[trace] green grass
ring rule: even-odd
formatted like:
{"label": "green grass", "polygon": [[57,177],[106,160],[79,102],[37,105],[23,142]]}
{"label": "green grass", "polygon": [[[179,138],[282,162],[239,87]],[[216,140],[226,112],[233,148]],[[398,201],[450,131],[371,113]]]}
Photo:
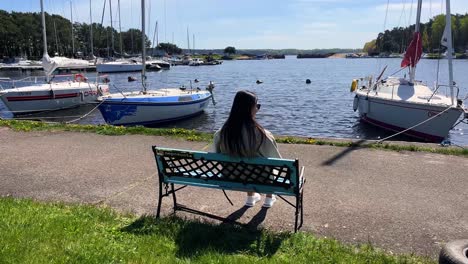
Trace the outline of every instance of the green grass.
{"label": "green grass", "polygon": [[[61,131],[84,132],[88,132],[106,135],[142,135],[165,136],[192,141],[211,142],[213,139],[213,134],[194,130],[190,130],[179,128],[149,128],[141,126],[128,127],[105,125],[89,125],[71,124],[49,123],[35,121],[7,120],[0,119],[0,126],[9,127],[16,131]],[[406,151],[425,152],[449,155],[454,155],[468,157],[468,148],[450,147],[439,147],[434,145],[434,147],[419,146],[411,144],[405,145],[401,145],[393,143],[371,143],[360,141],[356,142],[348,141],[337,141],[308,138],[286,137],[278,137],[276,141],[279,143],[292,144],[324,145],[340,147],[357,148],[366,148],[395,151]]]}
{"label": "green grass", "polygon": [[320,238],[307,234],[275,233],[225,224],[216,225],[179,219],[174,217],[157,220],[148,216],[139,218],[129,215],[122,215],[106,208],[100,208],[84,205],[68,205],[60,203],[42,203],[22,199],[0,198],[0,263],[436,263],[428,258],[406,255],[390,255],[369,245],[354,246],[341,244],[335,240]]}

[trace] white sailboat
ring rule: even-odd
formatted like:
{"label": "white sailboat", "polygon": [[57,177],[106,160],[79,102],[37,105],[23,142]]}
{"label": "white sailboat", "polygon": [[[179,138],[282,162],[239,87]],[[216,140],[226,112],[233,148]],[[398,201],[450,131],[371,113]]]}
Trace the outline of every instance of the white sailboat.
{"label": "white sailboat", "polygon": [[[204,111],[212,97],[211,91],[215,87],[211,82],[207,90],[196,89],[196,90],[181,88],[168,88],[156,90],[147,90],[146,85],[146,70],[142,67],[142,80],[143,90],[136,92],[128,92],[116,93],[103,96],[98,99],[100,102],[99,109],[107,123],[114,125],[146,125],[171,121],[187,118],[198,114]],[[145,0],[141,0],[142,22],[142,64],[146,65],[145,25]]]}
{"label": "white sailboat", "polygon": [[[132,59],[117,59],[119,60],[97,63],[96,68],[97,72],[102,73],[110,73],[131,72],[137,72],[142,71],[143,65],[140,61]],[[120,24],[120,0],[118,2],[119,26],[120,36],[119,41],[120,39],[120,55],[123,56],[123,49],[122,36]],[[111,30],[113,30],[112,21],[112,4],[111,0],[109,0],[111,26]],[[112,52],[114,52],[114,42],[113,31],[112,31],[111,41],[112,43]]]}
{"label": "white sailboat", "polygon": [[[370,124],[390,130],[399,132],[431,142],[440,142],[448,136],[449,132],[464,112],[467,117],[467,111],[464,107],[463,101],[457,98],[458,90],[453,81],[451,24],[450,1],[446,0],[446,30],[444,34],[446,43],[441,43],[447,47],[449,71],[449,85],[438,85],[433,91],[424,83],[415,79],[416,66],[422,54],[422,44],[420,30],[420,21],[422,0],[418,0],[415,32],[401,65],[409,68],[409,79],[394,77],[381,78],[383,71],[375,81],[371,78],[362,78],[358,80],[353,80],[351,90],[355,95],[353,109],[358,111],[361,120]],[[443,95],[438,91],[441,86],[450,87],[450,95]]]}
{"label": "white sailboat", "polygon": [[75,74],[73,80],[57,82],[51,81],[51,77],[54,71],[59,67],[70,68],[76,67],[81,68],[88,66],[88,61],[70,59],[63,57],[58,57],[50,58],[47,52],[46,28],[44,11],[43,6],[43,0],[39,1],[41,5],[44,52],[42,62],[46,77],[46,83],[34,83],[28,86],[0,90],[0,98],[9,110],[15,115],[27,113],[56,110],[70,108],[85,104],[95,103],[99,95],[108,92],[108,85],[95,83],[89,82],[82,74]]}

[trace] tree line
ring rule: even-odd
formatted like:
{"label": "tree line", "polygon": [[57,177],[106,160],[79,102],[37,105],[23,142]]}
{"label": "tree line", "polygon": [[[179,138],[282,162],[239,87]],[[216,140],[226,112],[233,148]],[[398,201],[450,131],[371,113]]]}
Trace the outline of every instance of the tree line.
{"label": "tree line", "polygon": [[[378,34],[377,38],[365,44],[363,51],[373,55],[381,53],[403,53],[410,42],[416,25],[412,25],[405,28],[401,27],[397,27]],[[423,51],[427,53],[437,53],[442,51],[440,43],[445,27],[445,15],[440,15],[433,17],[429,22],[420,24],[420,30],[422,38]],[[457,14],[451,16],[452,24],[452,38],[455,52],[460,53],[464,53],[468,48],[468,14],[462,15]]]}
{"label": "tree line", "polygon": [[[41,14],[37,13],[7,12],[0,9],[0,57],[7,57],[24,56],[31,59],[38,59],[42,57],[43,49]],[[59,15],[45,13],[47,33],[47,46],[49,55],[57,55],[70,57],[74,57],[81,54],[86,57],[90,57],[91,53],[90,30],[90,24],[75,22],[73,25],[73,39],[72,37],[71,21]],[[96,23],[92,23],[93,37],[94,55],[103,57],[117,55],[120,53],[120,34],[114,29],[110,27],[105,27]],[[122,41],[122,49],[124,53],[137,54],[141,53],[141,38],[142,34],[141,30],[133,28],[121,33]],[[151,46],[148,36],[145,35],[146,43],[147,48]],[[114,41],[114,49],[112,49],[112,34]],[[74,42],[75,55],[73,53],[73,46],[72,38]]]}

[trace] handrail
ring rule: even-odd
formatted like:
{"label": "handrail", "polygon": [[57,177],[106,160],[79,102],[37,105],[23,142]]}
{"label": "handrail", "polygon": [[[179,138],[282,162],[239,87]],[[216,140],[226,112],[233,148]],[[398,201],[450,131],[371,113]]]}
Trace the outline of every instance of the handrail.
{"label": "handrail", "polygon": [[[436,94],[440,87],[446,87],[450,88],[450,85],[438,84],[436,87],[436,88],[432,94],[428,99],[427,102],[431,102],[430,101],[434,96]],[[455,98],[458,98],[459,92],[460,90],[458,86],[454,85],[452,87],[457,89],[455,90],[457,90]]]}

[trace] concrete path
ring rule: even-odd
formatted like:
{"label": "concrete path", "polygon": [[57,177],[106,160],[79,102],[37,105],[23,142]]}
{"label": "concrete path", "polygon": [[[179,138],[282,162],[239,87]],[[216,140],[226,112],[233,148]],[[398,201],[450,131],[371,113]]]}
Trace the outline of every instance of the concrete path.
{"label": "concrete path", "polygon": [[[442,243],[455,239],[468,238],[468,162],[466,158],[425,153],[395,152],[366,149],[354,149],[326,146],[292,145],[279,144],[280,150],[284,158],[299,158],[300,164],[306,166],[307,184],[305,188],[304,209],[305,222],[302,230],[321,236],[332,237],[347,243],[371,243],[375,246],[396,253],[412,253],[436,257]],[[0,196],[28,197],[40,200],[73,202],[108,205],[121,211],[139,214],[154,214],[157,203],[157,173],[151,145],[200,150],[207,149],[207,144],[153,136],[105,136],[89,133],[49,132],[14,132],[7,128],[0,128]],[[242,208],[245,194],[236,192],[228,192],[235,205],[230,206],[221,191],[196,188],[192,187],[180,192],[179,199],[182,204],[222,216],[228,216]],[[268,212],[262,226],[276,230],[293,230],[294,209],[280,200]],[[239,221],[246,223],[259,218],[261,205],[245,211]],[[170,213],[171,203],[168,198],[163,207],[163,216]],[[184,213],[177,213],[182,216],[190,216]]]}

